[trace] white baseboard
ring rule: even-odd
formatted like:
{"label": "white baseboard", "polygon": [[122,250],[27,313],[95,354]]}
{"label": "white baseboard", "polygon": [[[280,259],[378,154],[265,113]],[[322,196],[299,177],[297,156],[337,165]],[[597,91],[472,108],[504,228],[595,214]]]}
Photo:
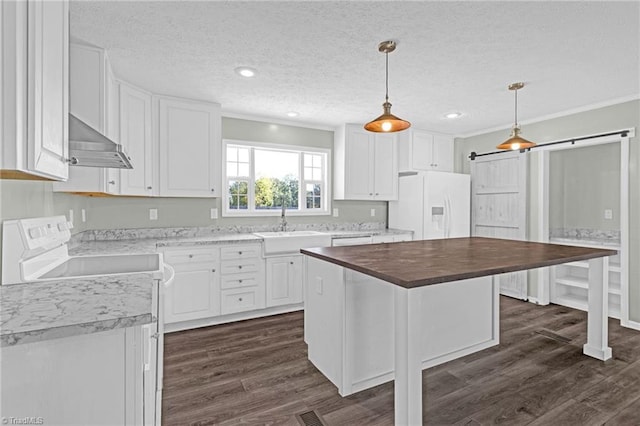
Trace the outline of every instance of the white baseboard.
{"label": "white baseboard", "polygon": [[639,322],[628,320],[624,321],[622,321],[621,324],[624,328],[625,327],[633,329],[638,330],[640,331],[640,322]]}

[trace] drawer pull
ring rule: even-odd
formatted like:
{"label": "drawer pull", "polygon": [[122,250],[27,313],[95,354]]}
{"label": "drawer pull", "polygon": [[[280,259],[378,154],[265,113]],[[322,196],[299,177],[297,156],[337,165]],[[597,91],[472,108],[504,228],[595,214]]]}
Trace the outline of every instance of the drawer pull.
{"label": "drawer pull", "polygon": [[241,297],[237,300],[241,301],[244,299]]}
{"label": "drawer pull", "polygon": [[242,265],[239,265],[238,268],[241,269],[242,269]]}
{"label": "drawer pull", "polygon": [[217,271],[214,269],[210,270],[214,273]]}
{"label": "drawer pull", "polygon": [[195,256],[193,254],[189,254],[188,256],[189,258],[193,258]]}
{"label": "drawer pull", "polygon": [[238,254],[241,255],[244,253],[241,251],[239,251]]}
{"label": "drawer pull", "polygon": [[241,279],[240,278],[239,283],[242,283],[244,281]]}

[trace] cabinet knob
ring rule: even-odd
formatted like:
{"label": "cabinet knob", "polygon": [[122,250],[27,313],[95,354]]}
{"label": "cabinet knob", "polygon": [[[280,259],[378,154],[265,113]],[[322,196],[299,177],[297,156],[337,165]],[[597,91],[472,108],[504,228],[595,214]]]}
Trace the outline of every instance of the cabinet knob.
{"label": "cabinet knob", "polygon": [[241,301],[244,299],[241,297],[237,300]]}
{"label": "cabinet knob", "polygon": [[108,180],[108,184],[113,185],[115,185],[115,181],[113,180],[109,181]]}
{"label": "cabinet knob", "polygon": [[289,263],[292,265],[295,263],[292,261]]}
{"label": "cabinet knob", "polygon": [[243,255],[241,254],[244,252],[240,251],[238,253],[239,255]]}
{"label": "cabinet knob", "polygon": [[378,194],[380,193],[375,193],[376,196],[380,195]]}
{"label": "cabinet knob", "polygon": [[370,196],[374,195],[372,194],[374,193],[369,193]]}
{"label": "cabinet knob", "polygon": [[239,283],[242,283],[244,281],[241,279],[240,278]]}
{"label": "cabinet knob", "polygon": [[214,273],[217,271],[214,269],[210,270]]}
{"label": "cabinet knob", "polygon": [[242,265],[239,265],[238,268],[241,269],[242,269]]}
{"label": "cabinet knob", "polygon": [[189,254],[188,256],[189,258],[193,258],[195,256],[193,254]]}
{"label": "cabinet knob", "polygon": [[152,186],[147,186],[147,190],[152,190]]}
{"label": "cabinet knob", "polygon": [[212,187],[211,192],[215,192],[215,189],[213,188]]}

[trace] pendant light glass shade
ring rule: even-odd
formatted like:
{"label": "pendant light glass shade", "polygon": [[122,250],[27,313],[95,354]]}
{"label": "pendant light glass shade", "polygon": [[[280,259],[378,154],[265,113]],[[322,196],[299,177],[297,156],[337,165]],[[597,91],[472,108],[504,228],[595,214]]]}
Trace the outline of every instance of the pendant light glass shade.
{"label": "pendant light glass shade", "polygon": [[521,129],[520,129],[517,118],[517,91],[524,87],[524,83],[520,82],[516,83],[513,83],[507,88],[515,92],[515,121],[510,135],[508,139],[500,144],[495,148],[505,150],[520,150],[530,148],[536,146],[536,143],[527,140],[521,137],[520,136]]}
{"label": "pendant light glass shade", "polygon": [[391,114],[391,108],[392,104],[388,102],[388,54],[394,51],[396,46],[395,41],[384,41],[379,44],[378,49],[381,53],[385,53],[386,57],[386,86],[385,103],[383,103],[383,114],[372,121],[364,125],[365,130],[373,132],[395,132],[405,130],[411,126],[410,122],[409,122]]}

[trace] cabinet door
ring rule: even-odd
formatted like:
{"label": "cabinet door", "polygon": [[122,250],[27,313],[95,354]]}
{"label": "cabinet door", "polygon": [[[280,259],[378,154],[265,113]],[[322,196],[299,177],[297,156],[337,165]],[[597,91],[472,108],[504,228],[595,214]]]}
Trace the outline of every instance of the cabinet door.
{"label": "cabinet door", "polygon": [[217,274],[214,267],[208,264],[174,265],[175,273],[175,279],[171,286],[166,290],[165,299],[165,324],[170,323],[212,317],[220,314],[219,286],[216,286]]}
{"label": "cabinet door", "polygon": [[397,144],[395,135],[387,134],[376,134],[373,141],[374,153],[373,178],[374,184],[374,199],[381,200],[396,200],[398,192],[397,155]]}
{"label": "cabinet door", "polygon": [[266,259],[267,276],[266,287],[267,307],[299,303],[303,302],[303,293],[302,288],[303,284],[302,277],[302,256],[286,256],[288,257],[270,258]]}
{"label": "cabinet door", "polygon": [[433,163],[433,170],[448,172],[453,172],[454,142],[452,136],[438,135],[434,135],[433,140],[433,147],[432,151]]}
{"label": "cabinet door", "polygon": [[[69,112],[91,127],[102,133],[106,132],[106,95],[105,72],[105,57],[104,50],[71,42],[69,57]],[[109,192],[104,180],[108,169],[89,167],[70,167],[68,181],[63,183],[53,183],[53,190],[64,192]]]}
{"label": "cabinet door", "polygon": [[120,142],[132,159],[133,169],[129,170],[121,170],[121,185],[120,192],[124,195],[144,195],[149,196],[153,195],[153,156],[151,100],[151,95],[121,83],[119,87],[120,115]]}
{"label": "cabinet door", "polygon": [[410,154],[411,152],[411,162],[413,170],[432,170],[434,162],[432,156],[433,140],[434,136],[432,134],[418,130],[412,130],[410,141],[411,147]]}
{"label": "cabinet door", "polygon": [[68,70],[69,56],[69,6],[67,1],[28,1],[28,104],[28,166],[29,170],[50,178],[66,180],[68,176],[68,104],[69,82]]}
{"label": "cabinet door", "polygon": [[159,179],[161,196],[218,197],[220,192],[219,181],[220,145],[220,106],[216,104],[159,98],[159,150],[160,162]]}
{"label": "cabinet door", "polygon": [[345,199],[373,199],[373,176],[372,172],[374,155],[371,137],[365,130],[353,127],[346,128],[345,143]]}

